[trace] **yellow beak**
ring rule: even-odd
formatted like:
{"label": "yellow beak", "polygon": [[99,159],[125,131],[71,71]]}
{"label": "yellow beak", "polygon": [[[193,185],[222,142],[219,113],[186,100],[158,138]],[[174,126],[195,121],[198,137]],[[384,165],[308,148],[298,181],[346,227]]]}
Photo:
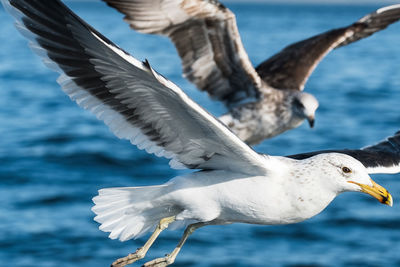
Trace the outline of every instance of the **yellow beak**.
{"label": "yellow beak", "polygon": [[371,179],[372,185],[372,186],[367,185],[358,183],[357,182],[349,181],[349,183],[353,183],[361,187],[362,191],[363,192],[368,194],[372,196],[382,203],[391,206],[393,205],[393,201],[392,197],[388,191],[383,187],[376,183]]}

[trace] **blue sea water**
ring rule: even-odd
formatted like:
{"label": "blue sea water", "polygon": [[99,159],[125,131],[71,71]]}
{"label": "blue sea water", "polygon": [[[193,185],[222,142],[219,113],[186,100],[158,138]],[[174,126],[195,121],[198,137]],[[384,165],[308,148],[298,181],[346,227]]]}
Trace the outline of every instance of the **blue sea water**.
{"label": "blue sea water", "polygon": [[[167,160],[154,157],[113,136],[106,126],[87,111],[82,110],[65,96],[56,82],[57,75],[44,67],[41,61],[28,48],[27,43],[14,28],[10,16],[0,9],[0,260],[0,266],[108,266],[112,261],[133,251],[145,242],[146,237],[121,243],[107,238],[107,234],[100,231],[91,211],[91,198],[103,187],[151,185],[162,183],[181,173],[168,167]],[[375,180],[390,190],[394,198],[394,208],[383,206],[369,196],[356,193],[341,194],[322,214],[302,223],[282,226],[259,226],[240,224],[206,227],[198,230],[189,240],[178,257],[175,266],[319,266],[400,266],[400,205],[396,204],[400,196],[400,175],[373,175]],[[276,155],[284,155],[328,148],[357,148],[374,143],[400,129],[400,22],[369,38],[332,52],[322,61],[308,81],[306,89],[320,100],[315,130],[305,125],[256,146],[256,151]],[[256,65],[289,44],[329,29],[346,25],[379,7],[379,5],[362,6],[318,5],[284,5],[235,3],[227,5],[235,12],[243,42],[252,62]],[[180,61],[171,43],[165,38],[135,33],[122,21],[122,15],[98,2],[75,2],[67,2],[75,12],[116,43],[140,59],[147,58],[155,69],[179,85],[194,99],[213,113],[220,116],[224,111],[223,105],[210,100],[182,78]],[[181,235],[181,231],[165,231],[151,249],[146,259],[162,256],[172,250]]]}

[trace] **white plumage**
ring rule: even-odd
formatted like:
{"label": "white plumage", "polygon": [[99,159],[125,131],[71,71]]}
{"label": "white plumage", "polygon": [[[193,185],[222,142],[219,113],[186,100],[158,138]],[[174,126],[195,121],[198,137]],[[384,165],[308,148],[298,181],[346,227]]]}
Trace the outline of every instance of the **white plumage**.
{"label": "white plumage", "polygon": [[1,0],[3,4],[17,19],[18,26],[31,41],[31,46],[53,68],[62,74],[58,81],[67,94],[82,107],[88,109],[107,125],[118,137],[130,140],[134,144],[148,152],[171,159],[171,165],[202,170],[175,178],[161,186],[102,189],[94,199],[95,220],[101,223],[100,229],[110,233],[110,238],[118,238],[122,241],[137,237],[153,229],[154,232],[144,246],[135,253],[116,261],[113,266],[123,266],[142,258],[160,233],[172,223],[190,224],[186,229],[180,243],[170,255],[148,262],[144,266],[165,266],[172,263],[190,234],[199,227],[212,224],[227,224],[236,222],[258,224],[282,224],[299,222],[320,213],[342,191],[362,191],[372,195],[381,202],[392,205],[391,194],[371,180],[365,167],[357,160],[347,155],[335,153],[322,154],[300,160],[258,154],[243,142],[219,121],[189,98],[180,88],[154,71],[147,62],[141,63],[118,47],[79,18],[61,2],[56,0],[45,3],[39,0]]}
{"label": "white plumage", "polygon": [[[236,222],[269,225],[294,223],[302,221],[318,214],[340,193],[347,191],[361,191],[360,187],[348,182],[353,181],[367,185],[372,186],[367,171],[361,163],[349,156],[335,153],[319,155],[300,161],[279,157],[266,158],[264,166],[269,166],[267,172],[256,175],[248,175],[238,172],[219,170],[197,172],[174,178],[162,186],[117,188],[102,189],[93,200],[96,205],[92,209],[97,215],[94,219],[101,224],[100,229],[110,233],[110,238],[114,239],[118,238],[122,241],[137,237],[155,228],[162,218],[174,216],[177,222],[183,221],[183,225],[198,222],[206,222],[210,224],[227,224]],[[351,166],[352,173],[348,175],[344,174],[342,170],[343,166]]]}

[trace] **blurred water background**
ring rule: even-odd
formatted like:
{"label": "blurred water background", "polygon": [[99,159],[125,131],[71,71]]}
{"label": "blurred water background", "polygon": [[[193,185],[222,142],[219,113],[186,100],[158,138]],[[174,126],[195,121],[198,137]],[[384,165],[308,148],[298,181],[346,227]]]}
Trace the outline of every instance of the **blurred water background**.
{"label": "blurred water background", "polygon": [[[151,185],[163,183],[181,172],[169,168],[167,160],[154,157],[113,136],[104,124],[69,100],[63,93],[56,82],[57,74],[45,68],[39,58],[30,51],[26,42],[14,28],[11,17],[0,8],[0,266],[108,266],[114,260],[131,252],[144,243],[147,237],[123,243],[108,239],[106,233],[99,231],[91,209],[91,198],[103,187]],[[342,194],[321,214],[303,223],[283,226],[259,226],[239,224],[227,226],[213,226],[200,229],[190,238],[177,259],[176,266],[400,266],[400,206],[397,201],[400,197],[400,175],[375,175],[374,179],[391,191],[395,203],[393,208],[383,206],[369,196],[352,193]],[[310,129],[306,124],[255,147],[257,151],[277,155],[284,155],[328,148],[358,148],[376,142],[400,129],[400,23],[367,39],[334,51],[320,64],[306,85],[306,89],[320,100],[315,129]],[[293,5],[236,3],[227,5],[236,13],[239,28],[245,47],[252,61],[256,65],[289,44],[329,29],[347,25],[379,7],[379,5]],[[165,38],[135,33],[122,21],[122,15],[100,2],[75,2],[67,2],[71,8],[101,32],[139,59],[147,58],[155,69],[179,85],[194,99],[213,113],[220,116],[224,111],[223,106],[208,99],[207,95],[200,93],[181,76],[180,61],[171,43]],[[162,256],[172,250],[183,231],[165,231],[150,251],[146,259]]]}

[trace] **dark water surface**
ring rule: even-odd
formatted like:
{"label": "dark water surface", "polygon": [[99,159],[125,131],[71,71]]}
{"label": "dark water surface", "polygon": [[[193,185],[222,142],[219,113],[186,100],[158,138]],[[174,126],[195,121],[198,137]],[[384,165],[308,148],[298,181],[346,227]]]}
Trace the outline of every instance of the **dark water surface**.
{"label": "dark water surface", "polygon": [[[57,75],[44,67],[40,60],[28,48],[27,43],[14,28],[8,14],[0,9],[0,262],[0,266],[108,266],[113,260],[134,250],[144,242],[146,238],[122,243],[108,239],[93,220],[91,198],[103,187],[148,185],[162,183],[181,173],[169,168],[166,160],[153,157],[114,137],[103,123],[68,99],[55,82]],[[395,203],[393,209],[382,205],[369,196],[353,193],[342,194],[322,213],[310,220],[296,225],[274,226],[233,225],[202,228],[192,236],[177,259],[177,266],[400,266],[400,206],[397,201],[400,197],[400,175],[377,175],[373,178],[391,191]],[[373,143],[393,133],[400,128],[400,23],[371,37],[333,52],[320,64],[306,85],[307,91],[316,95],[320,102],[315,129],[310,130],[306,124],[256,147],[257,151],[277,155],[282,155],[329,148],[356,148]],[[242,39],[252,61],[257,64],[290,43],[329,29],[351,23],[379,6],[360,6],[231,4],[230,8],[236,13]],[[181,77],[180,62],[172,45],[164,38],[134,33],[121,20],[122,16],[101,3],[75,3],[68,3],[72,9],[113,41],[140,59],[147,58],[158,71],[182,87],[189,95],[216,115],[220,115],[225,109],[218,103],[212,102]],[[170,231],[162,234],[148,255],[148,259],[161,256],[173,249],[182,231]]]}

